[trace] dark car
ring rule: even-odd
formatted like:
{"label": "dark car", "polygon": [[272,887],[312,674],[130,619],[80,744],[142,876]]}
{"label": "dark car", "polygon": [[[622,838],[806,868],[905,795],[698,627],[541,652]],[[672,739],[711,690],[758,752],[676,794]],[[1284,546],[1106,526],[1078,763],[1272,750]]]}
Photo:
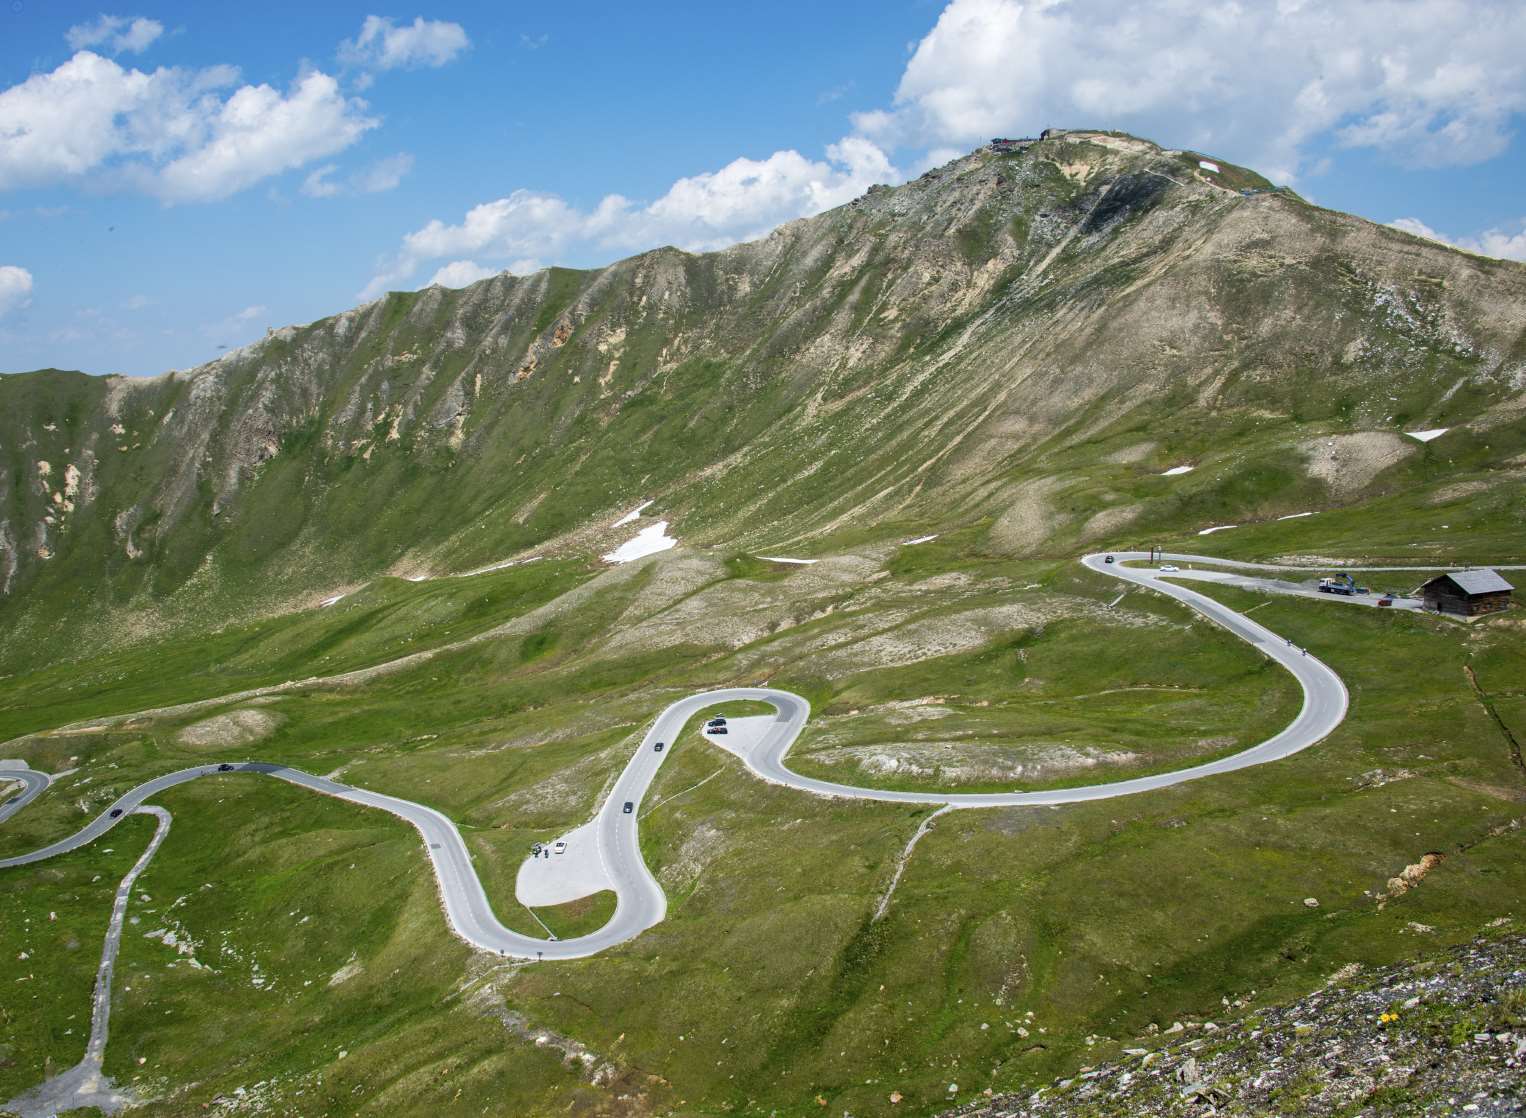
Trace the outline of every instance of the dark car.
{"label": "dark car", "polygon": [[719,726],[713,726],[708,728],[707,733],[714,735],[727,735],[728,731],[727,727],[723,725]]}
{"label": "dark car", "polygon": [[661,752],[664,748],[664,743],[661,741],[657,741],[654,746],[654,752]]}
{"label": "dark car", "polygon": [[1116,558],[1112,555],[1106,555],[1104,562],[1108,564],[1113,564]]}
{"label": "dark car", "polygon": [[623,807],[623,813],[628,814],[632,813],[634,809],[634,803],[631,801],[625,801]]}
{"label": "dark car", "polygon": [[717,717],[710,720],[706,723],[706,727],[725,726],[728,720],[724,717]]}
{"label": "dark car", "polygon": [[123,813],[123,809],[119,808],[113,808],[109,814],[110,818],[115,818],[120,817]]}
{"label": "dark car", "polygon": [[218,766],[218,772],[228,772],[233,770],[233,765],[225,763]]}

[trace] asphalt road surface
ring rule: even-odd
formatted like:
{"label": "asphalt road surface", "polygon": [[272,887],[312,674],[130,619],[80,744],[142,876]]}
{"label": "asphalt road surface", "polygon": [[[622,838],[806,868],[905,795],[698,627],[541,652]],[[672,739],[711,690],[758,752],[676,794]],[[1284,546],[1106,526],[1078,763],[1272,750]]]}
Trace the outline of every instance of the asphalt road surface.
{"label": "asphalt road surface", "polygon": [[[786,768],[785,757],[797,734],[796,719],[802,726],[807,710],[795,712],[791,706],[805,707],[804,701],[793,695],[788,702],[779,705],[781,727],[745,759],[749,768],[763,779],[822,795],[970,808],[1059,805],[1142,793],[1282,759],[1323,740],[1344,718],[1348,704],[1347,692],[1338,675],[1324,663],[1253,620],[1188,587],[1177,585],[1153,568],[1124,566],[1149,558],[1145,552],[1117,552],[1111,565],[1101,553],[1086,556],[1081,562],[1093,570],[1159,591],[1180,601],[1232,632],[1286,668],[1298,681],[1305,697],[1299,714],[1283,731],[1245,751],[1189,768],[1137,778],[1048,791],[984,793],[903,792],[863,788],[801,776]],[[1173,556],[1175,560],[1212,562],[1205,557]]]}
{"label": "asphalt road surface", "polygon": [[[1099,552],[1081,560],[1092,570],[1166,594],[1234,633],[1291,672],[1303,690],[1303,705],[1296,719],[1278,734],[1238,754],[1170,773],[1049,791],[986,793],[903,792],[860,787],[799,776],[785,765],[786,756],[809,718],[809,703],[798,695],[772,688],[728,688],[691,695],[668,706],[649,729],[593,821],[601,861],[617,895],[616,910],[607,925],[588,935],[566,940],[542,940],[506,928],[495,916],[459,831],[445,815],[422,804],[357,788],[281,765],[249,761],[231,766],[234,772],[259,773],[400,817],[419,829],[439,884],[443,907],[455,933],[477,948],[521,960],[583,958],[634,938],[665,918],[666,896],[641,857],[638,830],[642,801],[670,751],[655,752],[655,741],[675,743],[685,723],[701,711],[728,700],[761,700],[777,711],[773,726],[741,756],[748,769],[765,780],[823,796],[970,808],[1059,805],[1142,793],[1282,759],[1323,740],[1344,718],[1348,704],[1347,690],[1335,672],[1316,658],[1247,617],[1149,567],[1123,565],[1148,560],[1145,552],[1116,552],[1111,564]],[[161,790],[219,771],[215,763],[166,774],[133,788],[74,835],[30,853],[0,861],[0,868],[39,861],[87,845]],[[20,780],[27,786],[21,796],[0,809],[0,820],[47,787],[32,770],[0,770],[0,777]],[[1226,561],[1204,556],[1169,554],[1166,560],[1265,570],[1298,569]]]}
{"label": "asphalt road surface", "polygon": [[21,790],[10,795],[0,804],[0,823],[19,811],[23,806],[42,792],[48,785],[51,779],[49,775],[29,768],[18,768],[0,767],[0,784],[10,781],[19,782],[22,786]]}

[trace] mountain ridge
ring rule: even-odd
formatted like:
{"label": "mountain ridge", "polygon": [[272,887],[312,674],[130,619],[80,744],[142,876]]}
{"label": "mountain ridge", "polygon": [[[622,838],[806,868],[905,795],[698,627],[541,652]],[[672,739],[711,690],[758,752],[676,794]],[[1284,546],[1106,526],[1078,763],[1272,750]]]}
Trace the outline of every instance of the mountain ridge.
{"label": "mountain ridge", "polygon": [[[1344,494],[1274,464],[1318,434],[1398,436],[1408,416],[1439,426],[1451,416],[1494,430],[1526,385],[1526,267],[1474,257],[1308,203],[1223,160],[1216,176],[1259,192],[1247,196],[1212,181],[1197,157],[1116,133],[1070,131],[1005,154],[982,149],[893,189],[877,187],[842,207],[783,225],[762,239],[704,255],[663,247],[593,270],[558,269],[387,296],[304,326],[289,326],[195,369],[142,380],[43,371],[0,378],[8,422],[0,427],[0,613],[17,616],[18,597],[52,597],[41,618],[87,595],[108,613],[181,617],[283,607],[381,573],[466,568],[547,548],[587,552],[593,521],[658,494],[694,543],[795,545],[880,524],[989,521],[992,547],[1055,555],[1147,518],[1171,526],[1177,519],[1051,468],[1080,452],[1126,453],[1125,435],[1160,444],[1145,456],[1194,457],[1215,441],[1240,444],[1256,470],[1282,471],[1250,497],[1263,514],[1334,494],[1345,500],[1382,491],[1372,480]],[[1266,427],[1282,421],[1307,433],[1272,446]],[[1232,493],[1203,505],[1245,504]]]}

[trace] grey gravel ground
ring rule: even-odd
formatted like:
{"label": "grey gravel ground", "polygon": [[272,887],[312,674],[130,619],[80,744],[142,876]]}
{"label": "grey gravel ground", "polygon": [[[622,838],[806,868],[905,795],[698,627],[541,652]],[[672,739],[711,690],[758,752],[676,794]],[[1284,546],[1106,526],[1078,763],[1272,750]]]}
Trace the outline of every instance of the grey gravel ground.
{"label": "grey gravel ground", "polygon": [[1161,1035],[1145,1039],[1121,1060],[1096,1066],[1028,1095],[997,1096],[949,1113],[951,1118],[1118,1118],[1125,1116],[1286,1115],[1332,1116],[1423,1115],[1475,1115],[1485,1118],[1526,1113],[1526,936],[1507,928],[1419,963],[1359,972],[1303,999],[1223,1024],[1184,1029],[1163,1045]]}

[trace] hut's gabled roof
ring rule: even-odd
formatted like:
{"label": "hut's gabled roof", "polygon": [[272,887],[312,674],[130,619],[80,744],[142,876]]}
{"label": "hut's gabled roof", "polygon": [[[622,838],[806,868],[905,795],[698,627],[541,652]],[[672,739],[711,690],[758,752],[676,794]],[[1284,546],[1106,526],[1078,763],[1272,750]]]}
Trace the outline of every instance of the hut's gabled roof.
{"label": "hut's gabled roof", "polygon": [[1476,595],[1503,591],[1508,592],[1516,589],[1493,569],[1473,569],[1461,571],[1452,571],[1429,581],[1424,585],[1428,586],[1444,578],[1448,579],[1469,595]]}

